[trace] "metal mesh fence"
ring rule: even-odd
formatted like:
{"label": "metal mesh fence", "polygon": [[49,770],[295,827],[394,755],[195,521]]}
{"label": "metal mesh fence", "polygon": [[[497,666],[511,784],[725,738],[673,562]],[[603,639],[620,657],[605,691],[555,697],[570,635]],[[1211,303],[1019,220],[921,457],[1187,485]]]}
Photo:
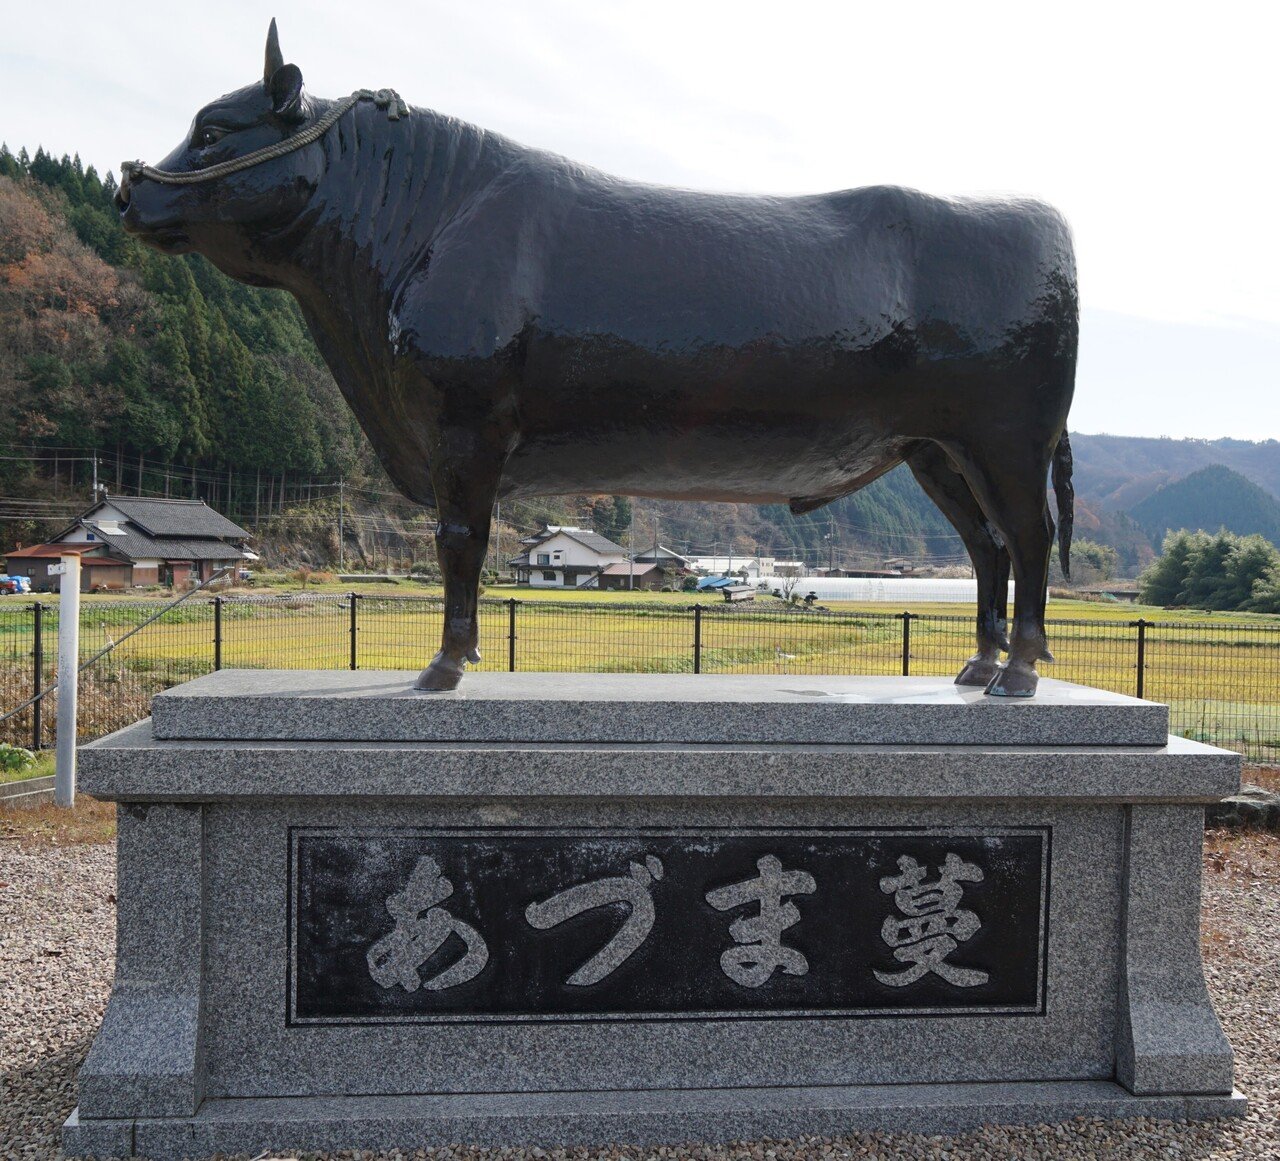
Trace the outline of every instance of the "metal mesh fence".
{"label": "metal mesh fence", "polygon": [[1280,625],[1155,622],[1145,626],[1144,697],[1170,704],[1171,730],[1184,736],[1234,749],[1259,762],[1280,762]]}
{"label": "metal mesh fence", "polygon": [[[0,608],[0,713],[22,704],[39,692],[39,681],[47,670],[39,661],[35,648],[38,624],[47,623],[43,606],[14,605]],[[47,715],[52,722],[54,710],[46,697],[39,707],[29,707],[0,724],[0,740],[27,746],[40,746],[46,733],[41,727],[40,716]]]}
{"label": "metal mesh fence", "polygon": [[[967,616],[902,612],[837,612],[780,607],[545,601],[483,598],[480,607],[480,669],[602,672],[834,674],[952,676],[973,651],[973,620]],[[440,597],[295,594],[283,597],[195,597],[112,649],[81,674],[79,723],[82,740],[96,737],[146,717],[154,693],[217,668],[419,669],[437,650],[444,616]],[[1056,663],[1042,667],[1045,675],[1169,703],[1173,732],[1237,750],[1255,761],[1280,762],[1280,622],[1049,620]],[[0,713],[54,684],[58,626],[57,605],[16,603],[0,607]],[[88,658],[164,607],[149,601],[86,602],[81,608],[81,655]],[[56,693],[0,724],[0,739],[28,746],[54,744]]]}

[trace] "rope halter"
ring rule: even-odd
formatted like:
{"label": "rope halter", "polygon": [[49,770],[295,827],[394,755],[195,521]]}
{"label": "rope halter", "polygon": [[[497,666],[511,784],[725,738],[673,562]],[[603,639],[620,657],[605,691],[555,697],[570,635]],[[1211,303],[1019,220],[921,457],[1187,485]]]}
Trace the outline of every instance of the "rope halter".
{"label": "rope halter", "polygon": [[376,107],[386,111],[388,120],[395,121],[408,115],[408,106],[394,89],[358,90],[338,103],[310,126],[281,141],[244,155],[197,170],[178,172],[159,170],[140,161],[121,162],[122,178],[132,181],[142,177],[165,184],[176,185],[190,185],[218,179],[286,155],[317,141],[344,115],[362,101],[372,101]]}

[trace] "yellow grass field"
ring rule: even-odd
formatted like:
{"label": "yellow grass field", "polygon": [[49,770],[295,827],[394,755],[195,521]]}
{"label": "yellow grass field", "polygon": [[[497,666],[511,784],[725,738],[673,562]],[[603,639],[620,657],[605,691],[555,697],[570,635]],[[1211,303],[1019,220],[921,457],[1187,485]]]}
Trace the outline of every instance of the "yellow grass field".
{"label": "yellow grass field", "polygon": [[[831,613],[802,611],[763,601],[728,607],[717,597],[665,594],[548,593],[499,587],[486,594],[481,610],[481,669],[508,669],[513,651],[516,669],[600,672],[693,672],[695,604],[702,607],[698,661],[702,672],[809,674],[901,674],[904,622],[897,609],[824,603]],[[1050,640],[1058,660],[1041,668],[1046,675],[1131,694],[1137,692],[1137,618],[1156,623],[1145,630],[1144,697],[1170,703],[1176,732],[1240,749],[1254,759],[1280,761],[1280,617],[1171,612],[1128,605],[1056,600],[1050,603]],[[144,716],[152,693],[214,668],[213,606],[203,594],[123,642],[83,676],[82,732],[91,737]],[[331,591],[223,597],[220,663],[225,667],[348,668],[351,660],[351,600]],[[359,669],[419,669],[437,649],[442,620],[441,600],[420,586],[369,585],[356,602],[356,658]],[[973,648],[972,606],[917,605],[909,621],[909,667],[911,674],[945,676],[955,673]],[[30,612],[17,605],[0,605],[0,711],[30,695]],[[121,637],[159,606],[109,598],[85,603],[82,613],[82,657]],[[24,742],[30,736],[29,713],[0,726],[0,738]],[[45,611],[46,658],[53,659],[56,616],[52,605]],[[515,641],[510,634],[512,596],[516,598]]]}

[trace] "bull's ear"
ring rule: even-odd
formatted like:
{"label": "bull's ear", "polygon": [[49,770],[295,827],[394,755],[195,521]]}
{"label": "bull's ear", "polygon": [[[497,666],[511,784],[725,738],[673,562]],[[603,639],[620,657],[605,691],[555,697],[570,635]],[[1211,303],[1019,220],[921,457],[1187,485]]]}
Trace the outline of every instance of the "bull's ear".
{"label": "bull's ear", "polygon": [[274,113],[285,120],[298,121],[305,119],[303,104],[303,79],[300,69],[294,64],[283,65],[274,72],[269,83]]}
{"label": "bull's ear", "polygon": [[273,17],[270,23],[266,44],[264,72],[264,85],[270,86],[273,76],[285,63],[280,49],[276,21]]}

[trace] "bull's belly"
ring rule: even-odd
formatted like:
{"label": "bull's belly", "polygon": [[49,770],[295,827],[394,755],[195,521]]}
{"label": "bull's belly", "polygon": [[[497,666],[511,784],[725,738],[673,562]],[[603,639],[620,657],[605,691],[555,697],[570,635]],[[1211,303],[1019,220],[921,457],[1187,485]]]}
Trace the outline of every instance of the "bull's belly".
{"label": "bull's belly", "polygon": [[519,496],[593,492],[662,498],[751,503],[784,503],[794,499],[838,496],[850,491],[861,477],[873,475],[899,461],[907,440],[817,431],[790,437],[782,436],[775,430],[727,437],[697,431],[688,435],[631,433],[591,440],[531,440],[522,443],[506,464],[503,492]]}

